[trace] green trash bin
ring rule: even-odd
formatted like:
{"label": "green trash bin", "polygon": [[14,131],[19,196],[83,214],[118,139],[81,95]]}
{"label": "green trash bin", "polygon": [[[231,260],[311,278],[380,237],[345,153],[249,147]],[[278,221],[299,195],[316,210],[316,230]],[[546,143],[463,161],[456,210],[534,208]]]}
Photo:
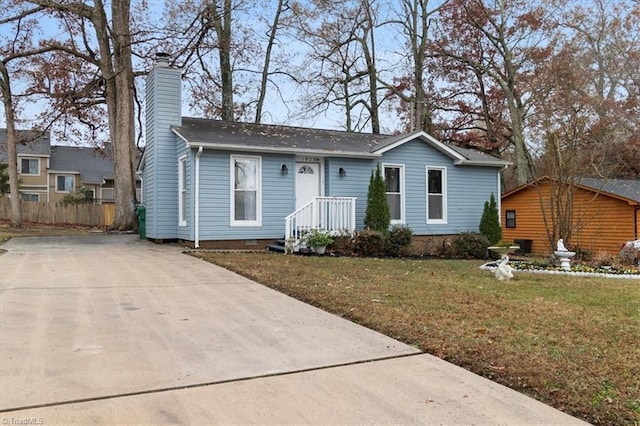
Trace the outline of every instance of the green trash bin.
{"label": "green trash bin", "polygon": [[137,207],[136,214],[137,212],[138,221],[138,225],[139,235],[140,239],[145,239],[146,237],[146,207],[142,204],[141,204]]}

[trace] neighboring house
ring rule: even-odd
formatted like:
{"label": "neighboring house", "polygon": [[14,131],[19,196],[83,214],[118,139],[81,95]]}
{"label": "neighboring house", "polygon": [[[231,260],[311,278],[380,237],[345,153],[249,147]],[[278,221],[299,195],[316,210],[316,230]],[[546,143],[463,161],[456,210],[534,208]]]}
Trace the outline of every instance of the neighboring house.
{"label": "neighboring house", "polygon": [[[18,143],[16,148],[18,164],[19,186],[20,195],[23,200],[33,201],[48,202],[48,172],[50,164],[50,156],[51,152],[50,141],[50,136],[48,132],[42,135],[39,135],[31,131],[20,130],[18,133],[19,138],[25,140],[33,140],[28,143]],[[0,163],[7,164],[8,160],[7,145],[7,129],[0,129]]]}
{"label": "neighboring house", "polygon": [[[115,199],[114,186],[114,166],[110,144],[103,149],[89,147],[67,146],[51,146],[48,133],[31,143],[17,144],[19,185],[20,197],[26,201],[58,203],[67,195],[79,192],[83,187],[88,199],[96,203],[113,203]],[[7,163],[7,144],[6,129],[0,129],[0,163]]]}
{"label": "neighboring house", "polygon": [[[573,212],[572,236],[568,242],[571,248],[578,248],[592,252],[605,251],[611,254],[617,254],[624,242],[640,238],[640,180],[628,180],[583,178],[575,187],[573,195],[573,203],[569,205]],[[531,240],[532,244],[531,251],[537,254],[550,254],[553,248],[548,240],[542,205],[547,218],[549,229],[551,229],[550,184],[551,180],[546,176],[530,183],[514,188],[503,195],[501,208],[503,239],[508,241],[520,239]]]}
{"label": "neighboring house", "polygon": [[451,235],[469,231],[477,232],[484,205],[492,193],[500,196],[500,171],[509,163],[481,153],[444,144],[423,132],[400,136],[389,136],[188,118],[181,117],[181,71],[169,67],[165,60],[159,60],[149,74],[146,83],[146,145],[140,167],[143,183],[143,202],[146,208],[146,236],[154,241],[181,240],[189,245],[224,248],[261,246],[285,237],[299,238],[301,230],[317,227],[335,231],[362,229],[371,172],[380,164],[386,179],[393,223],[407,225],[417,235]]}

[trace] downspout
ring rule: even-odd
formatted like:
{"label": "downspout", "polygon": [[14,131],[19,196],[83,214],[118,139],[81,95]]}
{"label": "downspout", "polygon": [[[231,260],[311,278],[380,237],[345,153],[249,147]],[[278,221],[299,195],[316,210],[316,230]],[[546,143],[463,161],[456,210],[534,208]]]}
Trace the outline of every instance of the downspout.
{"label": "downspout", "polygon": [[200,146],[196,154],[195,169],[195,191],[194,198],[195,196],[194,205],[194,229],[195,237],[194,246],[197,250],[200,244],[199,235],[199,214],[200,182],[200,158],[204,147]]}
{"label": "downspout", "polygon": [[640,206],[636,206],[634,210],[634,240],[636,240],[640,239],[640,234],[638,231],[638,213],[640,210]]}

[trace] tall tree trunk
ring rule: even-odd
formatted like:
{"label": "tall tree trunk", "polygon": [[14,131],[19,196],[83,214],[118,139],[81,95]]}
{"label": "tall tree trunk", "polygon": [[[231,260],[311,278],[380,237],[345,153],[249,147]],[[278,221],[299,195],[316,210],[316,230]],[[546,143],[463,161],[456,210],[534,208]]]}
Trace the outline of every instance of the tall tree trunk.
{"label": "tall tree trunk", "polygon": [[130,0],[113,0],[112,5],[113,33],[113,46],[114,90],[115,123],[110,126],[115,129],[113,142],[114,154],[119,160],[115,162],[115,179],[116,215],[114,225],[120,229],[132,229],[135,225],[134,203],[135,199],[135,131],[134,124],[135,120],[134,101],[134,83],[132,69],[130,24]]}
{"label": "tall tree trunk", "polygon": [[2,89],[3,104],[5,111],[5,117],[7,129],[7,144],[8,166],[11,212],[11,225],[14,227],[21,227],[22,223],[17,167],[17,138],[15,126],[15,115],[12,100],[12,94],[9,75],[4,62],[0,62],[0,89]]}
{"label": "tall tree trunk", "polygon": [[380,128],[378,90],[377,84],[378,78],[376,64],[375,42],[374,29],[374,18],[371,9],[371,2],[368,0],[363,0],[362,3],[365,11],[367,22],[365,34],[362,40],[362,46],[367,66],[367,70],[369,82],[369,110],[371,119],[372,133],[376,134],[380,134]]}
{"label": "tall tree trunk", "polygon": [[231,47],[232,43],[231,30],[231,0],[223,0],[223,8],[221,16],[216,0],[210,7],[212,14],[213,23],[219,43],[219,55],[222,90],[221,118],[225,121],[234,121],[233,84],[233,75],[231,65]]}
{"label": "tall tree trunk", "polygon": [[267,84],[269,75],[269,68],[272,49],[275,42],[276,34],[278,28],[280,17],[283,7],[284,0],[278,0],[278,2],[275,14],[270,31],[261,78],[261,84],[259,96],[256,106],[256,110],[255,123],[259,124],[261,122],[263,105],[266,95]]}

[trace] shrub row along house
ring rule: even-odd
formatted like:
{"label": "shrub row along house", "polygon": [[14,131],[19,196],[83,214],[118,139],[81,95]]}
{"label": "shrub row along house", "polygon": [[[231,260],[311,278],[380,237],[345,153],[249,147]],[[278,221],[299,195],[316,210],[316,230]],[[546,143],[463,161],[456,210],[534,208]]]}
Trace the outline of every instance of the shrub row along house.
{"label": "shrub row along house", "polygon": [[[69,146],[51,146],[49,133],[38,135],[31,131],[19,131],[20,139],[30,141],[25,143],[18,143],[17,147],[19,188],[21,199],[25,201],[55,203],[62,201],[65,197],[74,194],[81,194],[85,197],[87,202],[98,203],[113,203],[115,198],[114,187],[114,167],[110,144],[103,149],[87,147]],[[7,151],[7,134],[6,129],[0,129],[0,164],[6,164],[8,160]]]}
{"label": "shrub row along house", "polygon": [[146,79],[146,146],[140,165],[146,214],[146,237],[155,241],[178,240],[195,247],[220,248],[260,248],[284,237],[299,239],[302,231],[317,228],[338,232],[363,229],[369,181],[372,172],[379,164],[385,177],[392,222],[410,227],[416,236],[442,236],[477,231],[484,204],[493,192],[500,199],[500,172],[509,163],[482,153],[445,144],[422,132],[393,136],[187,118],[181,117],[181,70],[170,67],[164,58],[159,57]]}

